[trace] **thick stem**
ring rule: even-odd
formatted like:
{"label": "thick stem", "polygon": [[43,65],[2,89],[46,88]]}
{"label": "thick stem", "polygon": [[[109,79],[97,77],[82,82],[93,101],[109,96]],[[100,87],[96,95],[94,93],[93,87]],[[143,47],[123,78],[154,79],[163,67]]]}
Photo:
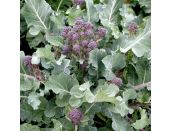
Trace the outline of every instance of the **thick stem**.
{"label": "thick stem", "polygon": [[75,131],[78,131],[78,125],[75,125]]}

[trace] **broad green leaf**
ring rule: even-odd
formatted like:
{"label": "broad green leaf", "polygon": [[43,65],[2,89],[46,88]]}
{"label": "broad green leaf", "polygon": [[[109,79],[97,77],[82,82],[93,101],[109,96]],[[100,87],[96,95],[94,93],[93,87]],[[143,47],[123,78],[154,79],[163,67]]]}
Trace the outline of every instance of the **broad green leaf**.
{"label": "broad green leaf", "polygon": [[69,101],[70,95],[66,93],[64,93],[63,96],[57,95],[56,96],[56,101],[55,102],[57,106],[62,107],[67,106]]}
{"label": "broad green leaf", "polygon": [[20,106],[20,117],[21,121],[27,121],[28,122],[35,121],[39,122],[42,121],[42,116],[44,115],[44,111],[40,110],[33,110],[33,108],[31,106],[26,103],[22,104]]}
{"label": "broad green leaf", "polygon": [[39,99],[40,96],[38,96],[40,95],[34,92],[31,92],[28,97],[28,104],[30,104],[34,110],[37,110],[38,109],[40,104],[41,104],[41,101]]}
{"label": "broad green leaf", "polygon": [[29,33],[33,36],[35,36],[39,34],[40,30],[34,27],[32,27],[29,29]]}
{"label": "broad green leaf", "polygon": [[151,47],[150,43],[151,27],[151,21],[152,20],[148,19],[144,29],[136,38],[130,38],[126,36],[124,38],[124,35],[121,39],[120,48],[121,52],[125,53],[131,49],[132,49],[133,53],[138,57],[140,57],[144,55],[144,53],[149,52],[150,50],[150,45]]}
{"label": "broad green leaf", "polygon": [[69,104],[73,107],[77,108],[78,107],[82,104],[82,99],[77,98],[73,96],[71,96],[71,98],[69,100]]}
{"label": "broad green leaf", "polygon": [[85,98],[88,103],[93,103],[95,101],[95,97],[94,94],[89,90],[91,89],[87,89],[85,92]]}
{"label": "broad green leaf", "polygon": [[82,16],[83,15],[83,11],[81,9],[77,9],[73,7],[71,8],[69,8],[66,12],[67,16],[68,15],[67,19],[68,17],[68,21],[69,25],[74,25],[74,23],[76,19],[77,18]]}
{"label": "broad green leaf", "polygon": [[136,120],[136,122],[132,124],[133,127],[138,130],[141,129],[142,129],[146,126],[149,125],[149,120],[145,109],[140,109],[141,119],[140,120]]}
{"label": "broad green leaf", "polygon": [[47,101],[45,112],[44,110],[44,114],[45,116],[51,118],[49,117],[54,117],[57,109],[57,106],[55,105],[56,104],[50,101],[48,103]]}
{"label": "broad green leaf", "polygon": [[48,28],[48,24],[49,16],[52,11],[51,7],[47,4],[45,0],[25,0],[25,4],[21,11],[21,13],[24,17],[29,28],[30,27],[32,26],[39,30],[45,32]]}
{"label": "broad green leaf", "polygon": [[151,0],[138,0],[138,1],[142,8],[143,6],[146,13],[151,13]]}
{"label": "broad green leaf", "polygon": [[111,55],[109,55],[103,58],[102,62],[103,62],[106,68],[106,70],[109,70],[107,71],[112,72],[114,70],[118,70],[124,68],[126,64],[125,59],[125,55],[124,55],[120,53],[115,53]]}
{"label": "broad green leaf", "polygon": [[34,89],[35,90],[39,88],[40,82],[35,79],[31,79],[27,77],[23,76],[21,76],[20,79],[20,91],[28,91]]}
{"label": "broad green leaf", "polygon": [[86,82],[79,86],[79,90],[84,91],[90,88],[92,84],[92,83],[88,81],[89,82]]}
{"label": "broad green leaf", "polygon": [[130,114],[132,114],[134,110],[131,108],[129,108],[127,104],[124,100],[124,99],[119,96],[117,98],[116,96],[115,106],[112,105],[110,109],[112,112],[117,113],[118,113],[123,117],[129,113]]}
{"label": "broad green leaf", "polygon": [[94,66],[96,70],[97,70],[100,64],[102,59],[106,56],[106,51],[103,49],[95,49],[91,51],[89,57],[89,64],[92,64],[93,68]]}
{"label": "broad green leaf", "polygon": [[98,22],[99,18],[98,19],[98,14],[96,8],[95,8],[93,0],[85,0],[86,4],[87,13],[87,17],[89,22]]}
{"label": "broad green leaf", "polygon": [[78,84],[78,82],[75,78],[71,78],[73,77],[64,73],[60,73],[59,75],[53,75],[49,77],[49,79],[45,84],[46,89],[52,90],[53,92],[57,94],[67,92],[65,93],[70,93],[69,91],[73,86]]}
{"label": "broad green leaf", "polygon": [[116,39],[119,38],[120,34],[120,32],[118,26],[118,19],[117,19],[119,14],[117,13],[122,4],[122,0],[109,0],[103,3],[105,4],[102,5],[100,4],[96,6],[97,11],[99,15],[99,19],[100,17],[101,22],[105,27],[109,28],[112,32],[112,34]]}
{"label": "broad green leaf", "polygon": [[129,100],[130,99],[135,99],[137,96],[137,94],[135,90],[133,89],[127,89],[127,90],[123,92],[123,98],[125,102]]}
{"label": "broad green leaf", "polygon": [[133,131],[133,129],[127,121],[128,120],[126,120],[118,114],[115,114],[115,112],[112,116],[112,128],[116,131]]}
{"label": "broad green leaf", "polygon": [[45,39],[52,45],[59,47],[60,45],[60,48],[63,44],[62,45],[62,40],[60,36],[58,34],[50,33],[47,32],[45,36]]}
{"label": "broad green leaf", "polygon": [[43,35],[41,33],[38,35],[30,41],[28,43],[30,48],[34,48],[40,44],[44,39]]}
{"label": "broad green leaf", "polygon": [[70,94],[77,98],[81,98],[85,95],[84,94],[80,89],[79,91],[79,85],[76,85],[72,87],[70,91]]}
{"label": "broad green leaf", "polygon": [[47,45],[43,48],[38,48],[36,52],[36,53],[38,56],[38,57],[42,58],[46,58],[47,60],[54,61],[55,60],[53,52],[51,52],[51,46],[49,45]]}
{"label": "broad green leaf", "polygon": [[51,131],[62,131],[62,128],[63,126],[60,121],[56,120],[57,119],[52,119],[52,120],[54,124],[54,129]]}
{"label": "broad green leaf", "polygon": [[41,131],[39,127],[35,125],[27,124],[29,123],[25,123],[20,126],[20,131]]}
{"label": "broad green leaf", "polygon": [[115,104],[116,102],[115,95],[119,92],[119,88],[113,84],[108,84],[110,85],[106,84],[105,85],[99,86],[95,96],[95,102],[110,102]]}

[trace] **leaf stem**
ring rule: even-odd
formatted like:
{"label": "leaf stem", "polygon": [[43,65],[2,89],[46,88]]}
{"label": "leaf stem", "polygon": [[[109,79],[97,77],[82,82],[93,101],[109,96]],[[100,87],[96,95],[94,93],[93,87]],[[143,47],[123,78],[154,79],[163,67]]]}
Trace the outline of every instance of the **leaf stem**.
{"label": "leaf stem", "polygon": [[78,125],[75,125],[75,131],[78,131]]}
{"label": "leaf stem", "polygon": [[27,98],[27,96],[20,96],[20,98]]}
{"label": "leaf stem", "polygon": [[61,0],[57,8],[57,14],[58,12],[63,0]]}
{"label": "leaf stem", "polygon": [[142,89],[151,84],[151,82],[147,82],[147,83],[140,84],[133,87],[135,90],[139,90]]}
{"label": "leaf stem", "polygon": [[30,75],[20,73],[20,77],[21,76],[31,79],[35,80],[35,77]]}

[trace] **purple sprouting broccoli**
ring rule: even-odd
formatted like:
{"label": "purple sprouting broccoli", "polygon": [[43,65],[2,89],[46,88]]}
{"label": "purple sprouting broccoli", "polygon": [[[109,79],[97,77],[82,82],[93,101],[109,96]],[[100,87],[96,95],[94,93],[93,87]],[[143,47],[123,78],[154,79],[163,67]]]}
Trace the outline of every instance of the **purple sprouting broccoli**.
{"label": "purple sprouting broccoli", "polygon": [[84,25],[85,29],[93,29],[93,25],[89,22],[86,22]]}
{"label": "purple sprouting broccoli", "polygon": [[94,49],[98,46],[97,45],[96,41],[91,40],[89,44],[88,45],[88,46],[90,49]]}
{"label": "purple sprouting broccoli", "polygon": [[26,56],[23,58],[23,62],[26,67],[30,69],[32,68],[32,63],[31,62],[32,56]]}
{"label": "purple sprouting broccoli", "polygon": [[73,51],[77,54],[79,54],[81,49],[80,45],[79,44],[75,44],[73,47]]}
{"label": "purple sprouting broccoli", "polygon": [[133,22],[132,22],[128,24],[128,31],[132,34],[136,34],[138,30],[138,26],[137,23]]}
{"label": "purple sprouting broccoli", "polygon": [[74,0],[74,4],[77,5],[82,5],[84,2],[84,0]]}
{"label": "purple sprouting broccoli", "polygon": [[75,32],[72,36],[72,40],[75,41],[79,38],[79,35],[76,33]]}
{"label": "purple sprouting broccoli", "polygon": [[82,42],[81,40],[81,44],[83,47],[87,47],[88,45],[88,40],[83,40]]}
{"label": "purple sprouting broccoli", "polygon": [[97,33],[99,37],[100,38],[104,37],[106,34],[106,29],[102,27],[99,27]]}
{"label": "purple sprouting broccoli", "polygon": [[113,83],[118,86],[122,86],[123,83],[121,78],[114,76],[113,77],[111,81]]}
{"label": "purple sprouting broccoli", "polygon": [[75,108],[73,110],[69,112],[68,116],[74,125],[78,125],[82,119],[83,118],[83,114],[79,109]]}
{"label": "purple sprouting broccoli", "polygon": [[84,23],[83,19],[79,18],[77,18],[75,22],[75,25],[80,25],[80,28]]}
{"label": "purple sprouting broccoli", "polygon": [[70,48],[69,45],[65,44],[62,49],[62,54],[66,55],[67,54],[70,52]]}
{"label": "purple sprouting broccoli", "polygon": [[92,35],[93,31],[92,29],[87,29],[85,32],[86,37],[87,36]]}

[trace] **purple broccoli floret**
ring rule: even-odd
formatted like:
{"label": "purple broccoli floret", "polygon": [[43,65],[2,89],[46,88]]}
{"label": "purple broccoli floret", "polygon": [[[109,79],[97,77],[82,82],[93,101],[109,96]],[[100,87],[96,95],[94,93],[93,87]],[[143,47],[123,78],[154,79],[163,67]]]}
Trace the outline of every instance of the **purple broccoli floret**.
{"label": "purple broccoli floret", "polygon": [[129,32],[134,34],[137,33],[138,27],[137,23],[133,22],[132,22],[128,24],[128,30]]}
{"label": "purple broccoli floret", "polygon": [[83,118],[83,114],[79,109],[75,108],[73,110],[69,112],[68,116],[74,125],[78,125],[82,119]]}
{"label": "purple broccoli floret", "polygon": [[83,47],[87,47],[88,45],[88,40],[83,40],[81,43],[81,44]]}
{"label": "purple broccoli floret", "polygon": [[94,49],[97,47],[97,43],[95,41],[91,41],[88,45],[89,48]]}
{"label": "purple broccoli floret", "polygon": [[123,83],[121,78],[114,76],[111,81],[113,83],[118,86],[122,86]]}
{"label": "purple broccoli floret", "polygon": [[84,2],[84,0],[74,0],[74,4],[77,5],[82,5]]}
{"label": "purple broccoli floret", "polygon": [[75,44],[73,47],[73,51],[78,54],[80,53],[80,49],[81,49],[79,44]]}
{"label": "purple broccoli floret", "polygon": [[32,56],[26,56],[23,58],[23,62],[26,67],[30,69],[32,68],[32,63],[31,62]]}
{"label": "purple broccoli floret", "polygon": [[100,27],[99,29],[98,27],[98,32],[97,33],[100,38],[105,36],[106,34],[106,29],[102,27]]}
{"label": "purple broccoli floret", "polygon": [[70,52],[70,48],[69,45],[65,44],[62,49],[62,54],[66,55],[67,54]]}

